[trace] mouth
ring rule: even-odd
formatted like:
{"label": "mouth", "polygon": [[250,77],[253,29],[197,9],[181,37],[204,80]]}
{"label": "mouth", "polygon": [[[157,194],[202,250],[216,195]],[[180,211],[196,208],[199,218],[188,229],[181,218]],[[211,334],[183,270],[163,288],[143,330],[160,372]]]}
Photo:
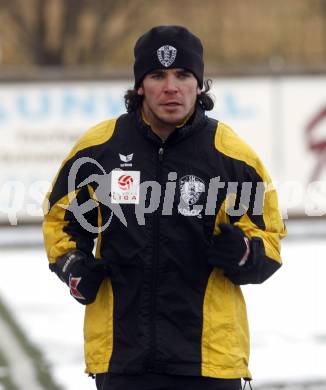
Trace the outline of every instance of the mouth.
{"label": "mouth", "polygon": [[163,106],[168,107],[176,107],[181,106],[181,103],[180,103],[176,101],[168,101],[170,102],[166,102],[162,104]]}

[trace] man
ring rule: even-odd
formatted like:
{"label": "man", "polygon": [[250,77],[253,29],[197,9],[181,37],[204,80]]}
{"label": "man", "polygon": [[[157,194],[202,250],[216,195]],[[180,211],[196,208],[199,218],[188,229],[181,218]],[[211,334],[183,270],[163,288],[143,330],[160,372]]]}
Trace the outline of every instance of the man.
{"label": "man", "polygon": [[[249,338],[246,311],[240,284],[261,283],[274,273],[281,265],[279,241],[286,234],[278,209],[276,194],[265,169],[256,155],[228,126],[206,116],[204,111],[214,108],[208,93],[209,83],[203,83],[203,51],[201,41],[186,29],[178,26],[161,26],[150,29],[135,44],[134,89],[127,92],[125,99],[128,113],[90,129],[79,141],[62,165],[48,199],[48,210],[44,220],[44,236],[51,269],[69,286],[71,295],[79,302],[87,306],[84,319],[86,372],[96,375],[97,388],[104,390],[212,389],[241,390],[241,378],[251,378],[248,368]],[[97,241],[95,257],[92,252],[95,238]]]}

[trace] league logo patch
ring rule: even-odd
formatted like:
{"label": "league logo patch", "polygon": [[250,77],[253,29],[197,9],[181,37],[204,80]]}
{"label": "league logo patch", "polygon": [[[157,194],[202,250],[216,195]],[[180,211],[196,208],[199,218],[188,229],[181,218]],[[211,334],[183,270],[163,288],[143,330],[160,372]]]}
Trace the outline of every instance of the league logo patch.
{"label": "league logo patch", "polygon": [[128,190],[132,189],[133,184],[133,180],[132,176],[128,175],[123,175],[118,178],[118,184],[120,189],[124,190]]}
{"label": "league logo patch", "polygon": [[113,204],[118,204],[122,203],[127,204],[139,204],[140,175],[140,171],[131,171],[113,170],[111,176],[111,200]]}
{"label": "league logo patch", "polygon": [[157,50],[157,54],[159,62],[163,65],[163,66],[168,67],[171,65],[172,65],[176,58],[177,53],[177,49],[172,46],[168,45],[164,45]]}

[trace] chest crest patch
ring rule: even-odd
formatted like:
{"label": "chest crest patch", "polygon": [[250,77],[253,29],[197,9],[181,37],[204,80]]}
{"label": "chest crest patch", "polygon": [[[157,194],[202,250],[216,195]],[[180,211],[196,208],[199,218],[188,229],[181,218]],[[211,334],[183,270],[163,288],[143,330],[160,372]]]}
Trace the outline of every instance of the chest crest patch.
{"label": "chest crest patch", "polygon": [[205,190],[205,184],[203,180],[194,175],[185,175],[187,176],[183,176],[180,180],[180,191],[182,200],[188,205],[191,206],[197,203],[201,195]]}

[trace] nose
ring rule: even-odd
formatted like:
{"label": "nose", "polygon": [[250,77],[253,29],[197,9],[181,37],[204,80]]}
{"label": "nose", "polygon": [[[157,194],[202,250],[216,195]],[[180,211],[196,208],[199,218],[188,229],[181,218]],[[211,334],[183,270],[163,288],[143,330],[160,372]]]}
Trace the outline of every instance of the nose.
{"label": "nose", "polygon": [[178,87],[176,78],[172,74],[168,74],[165,79],[164,88],[164,92],[167,93],[175,93],[178,91]]}

